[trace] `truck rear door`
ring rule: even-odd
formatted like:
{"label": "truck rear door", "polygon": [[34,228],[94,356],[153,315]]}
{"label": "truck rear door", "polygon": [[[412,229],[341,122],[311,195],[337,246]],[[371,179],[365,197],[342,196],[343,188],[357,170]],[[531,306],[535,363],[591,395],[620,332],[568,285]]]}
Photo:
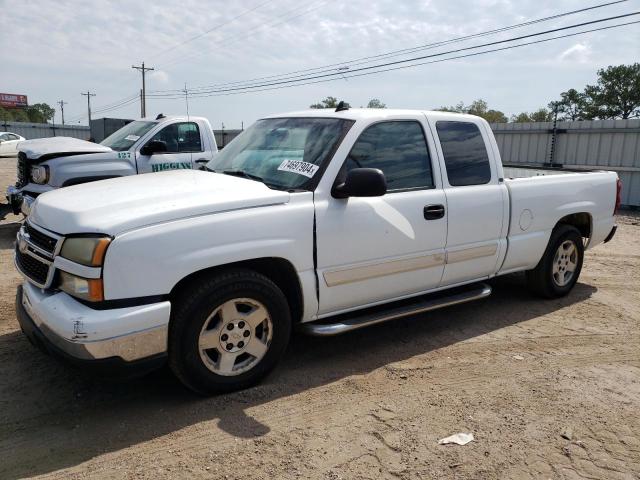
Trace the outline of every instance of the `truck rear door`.
{"label": "truck rear door", "polygon": [[[138,173],[145,173],[179,169],[192,169],[194,165],[194,155],[204,156],[204,149],[201,130],[197,122],[190,121],[166,124],[137,150],[136,159]],[[141,155],[140,148],[152,141],[163,142],[166,146],[166,152],[161,152],[150,155]]]}
{"label": "truck rear door", "polygon": [[490,133],[481,120],[468,117],[455,118],[434,116],[430,118],[430,124],[436,138],[436,147],[439,155],[448,212],[448,228],[446,246],[446,263],[441,286],[451,285],[493,275],[497,270],[506,250],[506,240],[508,200],[508,193],[501,177],[501,169],[490,145]]}

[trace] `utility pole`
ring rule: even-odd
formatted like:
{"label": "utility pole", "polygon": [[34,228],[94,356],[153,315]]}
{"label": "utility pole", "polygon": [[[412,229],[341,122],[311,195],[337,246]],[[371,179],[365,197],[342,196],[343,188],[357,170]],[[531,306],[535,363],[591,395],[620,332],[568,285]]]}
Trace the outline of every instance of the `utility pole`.
{"label": "utility pole", "polygon": [[64,117],[64,105],[65,105],[69,102],[63,102],[65,101],[61,100],[57,102],[56,103],[60,105],[61,113],[62,126],[66,125],[65,124]]}
{"label": "utility pole", "polygon": [[146,71],[152,71],[155,69],[150,67],[145,67],[144,61],[140,66],[132,65],[132,68],[141,71],[142,75],[142,84],[141,107],[141,116],[142,118],[146,117],[146,99],[145,76]]}
{"label": "utility pole", "polygon": [[87,93],[81,93],[82,96],[87,96],[88,115],[88,119],[89,127],[91,124],[91,109],[90,98],[97,95],[94,93],[89,92],[91,91],[87,91]]}

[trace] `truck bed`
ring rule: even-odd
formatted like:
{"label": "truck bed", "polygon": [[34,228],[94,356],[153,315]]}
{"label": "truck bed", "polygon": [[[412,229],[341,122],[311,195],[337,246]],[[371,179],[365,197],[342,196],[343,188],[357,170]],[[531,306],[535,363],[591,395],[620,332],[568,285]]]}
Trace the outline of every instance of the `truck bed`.
{"label": "truck bed", "polygon": [[613,211],[615,206],[617,173],[613,172],[546,168],[506,164],[504,168],[505,182],[509,196],[510,204],[508,235],[508,250],[501,271],[506,272],[524,268],[529,269],[534,267],[542,256],[548,242],[552,230],[558,220],[575,211],[588,212],[588,220],[591,240],[587,243],[587,247],[601,243],[609,233],[614,223]]}

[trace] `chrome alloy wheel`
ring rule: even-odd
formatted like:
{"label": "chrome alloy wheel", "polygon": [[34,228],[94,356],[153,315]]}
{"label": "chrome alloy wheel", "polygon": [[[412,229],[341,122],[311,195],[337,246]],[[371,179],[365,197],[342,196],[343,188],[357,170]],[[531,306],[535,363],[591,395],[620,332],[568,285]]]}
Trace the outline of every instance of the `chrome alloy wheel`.
{"label": "chrome alloy wheel", "polygon": [[270,315],[263,304],[253,299],[245,298],[236,298],[225,302],[214,310],[205,321],[199,337],[199,352],[202,360],[208,369],[219,375],[226,376],[234,376],[245,372],[257,365],[267,352],[272,338],[273,330],[273,324]]}
{"label": "chrome alloy wheel", "polygon": [[565,240],[559,247],[554,256],[552,274],[554,282],[558,287],[563,287],[571,281],[575,273],[578,262],[578,250],[574,242],[570,240]]}

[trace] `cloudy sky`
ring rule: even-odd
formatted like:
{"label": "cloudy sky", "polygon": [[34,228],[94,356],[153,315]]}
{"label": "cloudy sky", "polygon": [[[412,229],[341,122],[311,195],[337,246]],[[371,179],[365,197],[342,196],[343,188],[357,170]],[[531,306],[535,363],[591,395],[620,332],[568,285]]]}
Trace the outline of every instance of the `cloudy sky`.
{"label": "cloudy sky", "polygon": [[[121,1],[54,1],[0,0],[2,15],[0,30],[0,92],[29,95],[29,103],[65,101],[65,120],[86,123],[86,99],[79,92],[90,90],[97,94],[93,99],[94,118],[103,116],[127,118],[139,117],[139,103],[132,99],[141,87],[140,74],[130,67],[143,61],[156,69],[147,78],[147,91],[154,92],[215,85],[201,91],[226,90],[239,86],[235,82],[278,75],[338,63],[469,35],[603,3],[607,0],[414,0],[277,0],[197,1],[193,0],[141,2]],[[597,69],[614,64],[631,63],[640,59],[640,28],[638,24],[510,50],[356,78],[332,77],[334,81],[249,93],[191,98],[190,114],[207,116],[215,127],[238,128],[270,113],[301,109],[331,94],[356,106],[366,105],[370,98],[379,98],[391,108],[432,108],[481,98],[508,115],[544,106],[562,91],[594,82]],[[640,10],[640,0],[630,1],[481,38],[415,52],[409,56],[428,55]],[[147,113],[184,114],[184,99],[148,98]],[[638,20],[639,16],[586,27],[582,29]],[[381,60],[390,61],[409,58],[400,56]],[[271,78],[258,83],[270,83],[277,79]]]}

